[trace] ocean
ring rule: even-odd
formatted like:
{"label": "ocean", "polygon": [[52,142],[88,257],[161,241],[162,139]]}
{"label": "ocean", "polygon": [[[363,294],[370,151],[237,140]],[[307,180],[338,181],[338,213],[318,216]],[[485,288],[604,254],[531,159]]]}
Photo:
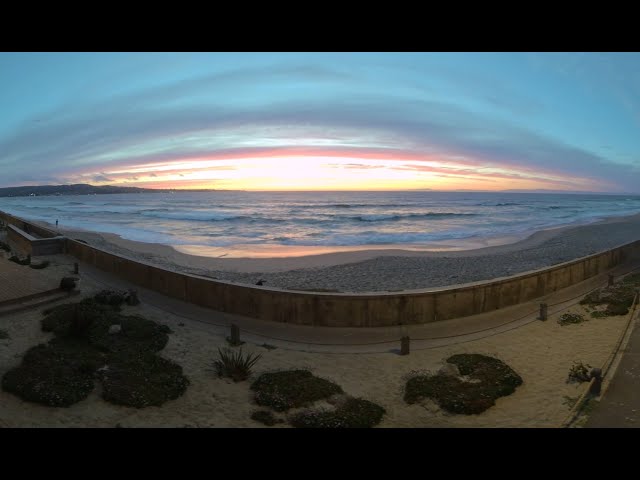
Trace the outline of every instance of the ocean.
{"label": "ocean", "polygon": [[219,191],[69,196],[44,196],[0,198],[0,209],[26,219],[39,220],[54,224],[57,219],[61,228],[74,228],[113,233],[130,240],[171,245],[183,251],[219,256],[220,252],[300,252],[308,253],[357,248],[387,248],[401,246],[417,249],[454,250],[503,243],[525,237],[538,230],[569,224],[586,224],[608,217],[640,213],[640,196],[614,195],[437,192],[427,191],[393,192],[258,192]]}

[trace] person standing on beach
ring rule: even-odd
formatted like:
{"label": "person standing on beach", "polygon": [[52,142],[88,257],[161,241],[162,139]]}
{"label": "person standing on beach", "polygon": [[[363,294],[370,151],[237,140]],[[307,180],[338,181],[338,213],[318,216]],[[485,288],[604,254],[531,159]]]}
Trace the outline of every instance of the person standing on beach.
{"label": "person standing on beach", "polygon": [[58,219],[56,219],[56,228],[58,225]]}

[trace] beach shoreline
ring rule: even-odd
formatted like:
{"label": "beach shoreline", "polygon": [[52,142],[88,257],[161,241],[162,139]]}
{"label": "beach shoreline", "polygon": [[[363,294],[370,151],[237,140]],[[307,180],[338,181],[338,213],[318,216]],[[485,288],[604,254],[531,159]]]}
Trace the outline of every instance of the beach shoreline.
{"label": "beach shoreline", "polygon": [[435,251],[411,250],[403,248],[370,249],[366,248],[302,256],[252,258],[248,257],[211,257],[188,254],[168,245],[139,242],[125,239],[114,234],[84,230],[58,228],[46,222],[36,222],[70,238],[83,240],[91,245],[116,254],[150,263],[170,270],[245,284],[254,284],[261,279],[268,286],[296,290],[319,290],[339,292],[376,292],[408,290],[455,285],[513,275],[554,265],[620,246],[640,238],[640,213],[630,216],[616,217],[581,225],[567,225],[538,231],[519,241],[467,250]]}

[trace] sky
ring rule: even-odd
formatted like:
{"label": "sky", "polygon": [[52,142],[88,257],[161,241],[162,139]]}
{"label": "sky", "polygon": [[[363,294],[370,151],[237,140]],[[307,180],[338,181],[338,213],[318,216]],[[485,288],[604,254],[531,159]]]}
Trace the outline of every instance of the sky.
{"label": "sky", "polygon": [[158,188],[201,188],[257,190],[505,190],[509,189],[640,193],[640,53],[628,52],[597,53],[525,52],[497,53],[346,52],[96,53],[15,53],[0,53],[0,186],[83,183]]}

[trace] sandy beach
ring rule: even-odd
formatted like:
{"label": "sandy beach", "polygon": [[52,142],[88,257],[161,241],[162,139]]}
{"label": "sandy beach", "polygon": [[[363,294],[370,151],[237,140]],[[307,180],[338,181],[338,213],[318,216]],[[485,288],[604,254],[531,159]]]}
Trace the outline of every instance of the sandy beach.
{"label": "sandy beach", "polygon": [[[59,228],[59,232],[72,238],[84,240],[93,246],[131,258],[142,260],[168,269],[241,283],[253,284],[262,279],[267,286],[291,289],[359,292],[393,291],[446,286],[507,276],[564,262],[616,247],[640,238],[640,214],[626,217],[617,217],[582,226],[569,226],[539,231],[520,241],[470,250],[454,251],[420,251],[401,249],[362,249],[314,255],[268,258],[216,258],[187,254],[165,245],[130,241],[113,234]],[[53,225],[42,223],[55,230]]]}
{"label": "sandy beach", "polygon": [[[260,373],[279,369],[308,368],[316,375],[337,382],[347,393],[374,401],[387,410],[379,427],[555,427],[560,425],[570,411],[565,397],[577,398],[584,386],[565,383],[573,361],[580,361],[598,367],[606,360],[625,326],[626,317],[597,318],[577,325],[560,326],[557,322],[558,312],[546,322],[534,322],[510,331],[471,342],[413,351],[407,357],[388,352],[371,354],[315,353],[280,348],[270,349],[249,342],[243,346],[244,351],[263,354],[249,381],[237,383],[216,376],[211,363],[217,358],[217,349],[226,345],[227,330],[170,313],[144,303],[137,307],[124,307],[127,314],[139,314],[170,327],[169,343],[159,354],[180,363],[191,383],[184,395],[159,407],[137,409],[112,405],[101,399],[98,385],[88,398],[68,408],[53,408],[23,401],[12,394],[0,391],[0,425],[8,427],[194,427],[264,427],[249,417],[257,409],[249,385]],[[442,411],[430,400],[409,406],[402,400],[406,376],[415,371],[437,371],[447,357],[459,353],[482,353],[506,361],[525,381],[512,395],[498,399],[496,405],[480,415],[453,415]],[[0,340],[0,376],[21,362],[22,355],[30,347],[49,340],[52,334],[40,331],[40,309],[0,318],[0,328],[8,331],[9,339]],[[70,271],[74,258],[64,255],[50,256],[52,265],[40,273],[57,277]],[[105,286],[81,275],[82,296],[89,296]],[[210,317],[215,324],[217,314],[213,311]],[[583,311],[579,305],[567,311]]]}

